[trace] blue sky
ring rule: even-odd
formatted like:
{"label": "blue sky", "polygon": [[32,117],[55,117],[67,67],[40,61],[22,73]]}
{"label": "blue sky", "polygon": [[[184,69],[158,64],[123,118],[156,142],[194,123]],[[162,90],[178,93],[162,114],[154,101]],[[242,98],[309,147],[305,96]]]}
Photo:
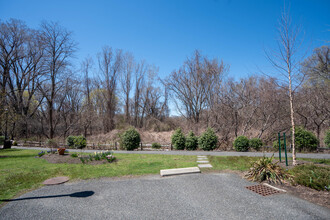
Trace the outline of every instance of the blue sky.
{"label": "blue sky", "polygon": [[[232,0],[160,0],[144,1],[140,0],[132,1],[105,1],[43,0],[0,0],[0,20],[6,20],[10,18],[22,19],[29,27],[37,28],[42,20],[57,21],[63,26],[74,33],[74,39],[79,43],[79,49],[76,55],[76,64],[88,55],[95,57],[104,45],[131,51],[137,60],[145,59],[149,64],[153,64],[159,67],[159,76],[163,78],[169,75],[174,69],[178,69],[187,57],[197,48],[209,57],[222,59],[230,68],[229,76],[236,78],[245,77],[256,73],[260,73],[258,69],[268,70],[270,66],[265,57],[264,48],[274,48],[276,41],[276,28],[284,2],[279,0],[246,0],[242,1]],[[285,1],[290,7],[292,17],[294,22],[301,25],[304,31],[305,49],[310,52],[313,48],[325,45],[330,38],[330,1],[310,0]]]}

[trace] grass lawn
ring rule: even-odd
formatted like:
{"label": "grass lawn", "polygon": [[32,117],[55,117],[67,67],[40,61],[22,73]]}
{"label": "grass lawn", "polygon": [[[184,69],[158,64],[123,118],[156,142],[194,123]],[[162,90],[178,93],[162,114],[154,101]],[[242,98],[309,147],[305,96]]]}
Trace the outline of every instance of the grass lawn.
{"label": "grass lawn", "polygon": [[260,157],[256,157],[238,156],[208,156],[209,160],[213,167],[212,169],[215,170],[232,170],[245,171],[249,169],[251,163],[259,159],[260,159]]}
{"label": "grass lawn", "polygon": [[196,160],[196,156],[162,155],[125,154],[113,154],[117,157],[117,162],[100,165],[76,164],[52,164],[42,159],[36,158],[34,157],[41,151],[34,150],[5,149],[7,150],[0,150],[0,199],[10,199],[30,189],[34,189],[42,186],[42,182],[47,179],[58,176],[67,176],[71,179],[84,179],[104,177],[115,177],[129,175],[158,174],[161,169],[165,169],[197,166]]}

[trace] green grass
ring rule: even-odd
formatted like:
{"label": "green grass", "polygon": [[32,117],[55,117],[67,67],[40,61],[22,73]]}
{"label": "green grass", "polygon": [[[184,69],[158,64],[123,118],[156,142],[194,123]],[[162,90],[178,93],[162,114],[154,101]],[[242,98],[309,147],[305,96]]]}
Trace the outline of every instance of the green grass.
{"label": "green grass", "polygon": [[296,184],[302,185],[318,190],[330,190],[330,167],[324,167],[318,166],[311,164],[307,164],[309,165],[303,165],[292,168],[289,172],[294,176],[294,180]]}
{"label": "green grass", "polygon": [[232,170],[245,171],[249,169],[252,162],[256,161],[256,160],[260,159],[260,157],[256,157],[238,156],[209,156],[209,160],[213,167],[212,169],[215,170]]}
{"label": "green grass", "polygon": [[105,177],[115,177],[129,175],[157,174],[161,169],[165,169],[196,166],[196,156],[162,155],[125,154],[113,154],[117,157],[117,162],[100,165],[76,164],[52,164],[42,159],[36,158],[34,157],[41,151],[31,150],[5,149],[7,150],[0,150],[0,199],[9,199],[14,197],[27,190],[34,189],[42,186],[42,182],[47,179],[58,176],[68,176],[71,180],[78,179],[85,179]]}

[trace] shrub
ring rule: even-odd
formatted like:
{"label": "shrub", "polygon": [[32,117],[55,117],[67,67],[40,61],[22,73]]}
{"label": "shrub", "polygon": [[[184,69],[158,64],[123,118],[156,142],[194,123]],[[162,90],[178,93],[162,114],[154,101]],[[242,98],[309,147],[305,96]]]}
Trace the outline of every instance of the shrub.
{"label": "shrub", "polygon": [[198,137],[194,135],[195,134],[191,131],[190,131],[187,136],[186,139],[186,141],[185,146],[187,150],[196,150],[198,146]]}
{"label": "shrub", "polygon": [[315,135],[312,132],[308,131],[301,127],[297,127],[295,130],[295,141],[296,149],[299,151],[305,150],[307,151],[311,151],[316,150],[319,142]]}
{"label": "shrub", "polygon": [[77,153],[73,153],[72,152],[71,157],[75,158],[79,156],[78,155]]}
{"label": "shrub", "polygon": [[87,146],[87,142],[85,137],[81,135],[82,136],[76,136],[74,139],[74,147],[78,149],[82,149],[86,147]]}
{"label": "shrub", "polygon": [[[106,160],[110,163],[117,159],[116,158],[111,151],[107,151],[103,152],[98,152],[100,153],[94,152],[94,154],[90,154],[86,156],[80,156],[79,158],[83,164],[87,163],[94,160],[95,161]],[[71,157],[73,155],[72,153]]]}
{"label": "shrub", "polygon": [[18,146],[18,145],[17,141],[13,141],[13,146]]}
{"label": "shrub", "polygon": [[282,181],[286,178],[291,178],[291,176],[284,171],[277,163],[273,163],[273,156],[270,158],[264,157],[254,162],[245,177],[250,180],[255,181],[261,182],[263,181],[267,181],[270,183],[282,183]]}
{"label": "shrub", "polygon": [[253,138],[249,140],[249,147],[254,149],[258,151],[263,145],[263,144],[260,138]]}
{"label": "shrub", "polygon": [[139,135],[138,131],[133,128],[129,128],[128,130],[124,132],[121,136],[121,144],[122,148],[127,149],[125,150],[131,151],[138,148],[141,140],[140,137],[140,133]]}
{"label": "shrub", "polygon": [[330,148],[330,128],[326,133],[325,139],[324,142],[327,148]]}
{"label": "shrub", "polygon": [[184,150],[185,148],[185,137],[180,128],[176,130],[173,134],[171,138],[171,142],[175,149],[178,150]]}
{"label": "shrub", "polygon": [[48,139],[46,143],[47,146],[51,148],[56,148],[58,146],[57,142],[53,139]]}
{"label": "shrub", "polygon": [[[280,150],[279,149],[279,147],[278,140],[277,140],[273,142],[273,149],[276,151]],[[284,140],[283,139],[279,140],[281,141],[281,150],[284,150]],[[290,143],[288,142],[290,141],[286,140],[286,144]]]}
{"label": "shrub", "polygon": [[5,137],[6,136],[0,136],[0,145],[4,145]]}
{"label": "shrub", "polygon": [[311,164],[309,165],[304,165],[296,166],[289,172],[293,173],[294,177],[294,182],[298,184],[302,185],[318,190],[330,190],[330,169],[329,167],[325,167],[317,166]]}
{"label": "shrub", "polygon": [[198,146],[202,149],[206,151],[214,150],[217,146],[218,139],[215,133],[212,128],[208,128],[200,137],[198,141]]}
{"label": "shrub", "polygon": [[152,143],[152,148],[155,149],[160,149],[161,148],[161,144],[154,142],[156,143]]}
{"label": "shrub", "polygon": [[240,136],[235,139],[233,144],[236,151],[240,151],[243,152],[248,151],[249,147],[249,139],[247,137],[243,136]]}
{"label": "shrub", "polygon": [[66,142],[67,140],[67,144],[70,148],[74,148],[74,141],[76,137],[77,136],[68,136]]}

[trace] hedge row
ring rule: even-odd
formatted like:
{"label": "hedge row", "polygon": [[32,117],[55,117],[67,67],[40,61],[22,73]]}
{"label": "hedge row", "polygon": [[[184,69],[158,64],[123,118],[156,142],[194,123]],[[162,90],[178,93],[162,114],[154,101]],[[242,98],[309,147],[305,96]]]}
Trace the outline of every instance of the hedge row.
{"label": "hedge row", "polygon": [[200,137],[195,136],[193,132],[191,130],[188,134],[186,138],[180,129],[177,129],[172,136],[172,144],[176,150],[183,150],[185,149],[190,150],[195,150],[199,148],[206,151],[214,150],[217,146],[218,139],[213,129],[209,128],[203,133],[202,133]]}

